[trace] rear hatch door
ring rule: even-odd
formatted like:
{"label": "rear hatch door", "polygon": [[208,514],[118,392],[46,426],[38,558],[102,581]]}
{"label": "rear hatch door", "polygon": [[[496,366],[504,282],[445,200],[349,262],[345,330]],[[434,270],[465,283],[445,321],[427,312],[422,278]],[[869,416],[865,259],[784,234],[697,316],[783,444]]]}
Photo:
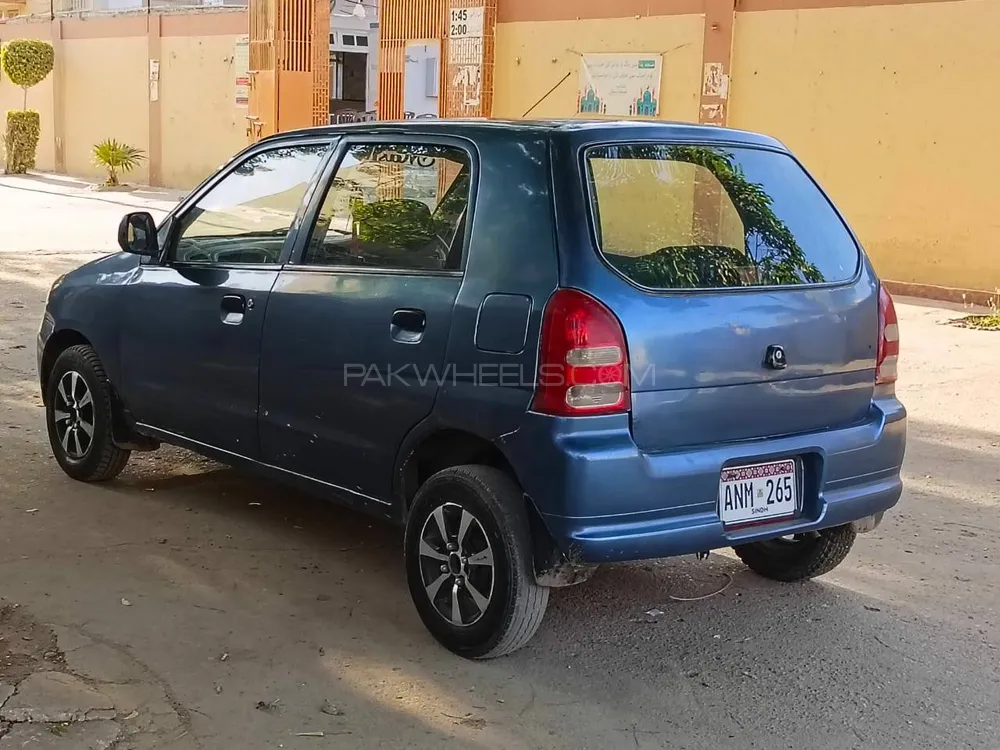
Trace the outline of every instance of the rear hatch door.
{"label": "rear hatch door", "polygon": [[632,377],[632,428],[635,441],[643,451],[655,452],[693,446],[802,433],[857,423],[866,417],[873,396],[878,324],[877,285],[842,219],[803,168],[787,153],[769,148],[637,143],[595,146],[585,151],[584,160],[596,239],[608,272],[625,281],[601,297],[621,319],[628,343]]}

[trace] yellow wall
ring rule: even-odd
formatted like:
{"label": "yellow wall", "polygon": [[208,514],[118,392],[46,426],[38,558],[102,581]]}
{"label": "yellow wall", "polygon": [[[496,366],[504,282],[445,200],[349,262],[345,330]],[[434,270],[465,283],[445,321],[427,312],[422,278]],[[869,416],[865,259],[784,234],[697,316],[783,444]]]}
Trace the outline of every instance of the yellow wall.
{"label": "yellow wall", "polygon": [[569,72],[569,77],[530,113],[531,118],[570,117],[576,114],[580,60],[578,53],[623,52],[669,52],[663,57],[661,91],[661,117],[667,120],[698,121],[704,23],[702,15],[676,15],[641,18],[505,23],[497,24],[493,116],[520,118]]}
{"label": "yellow wall", "polygon": [[[170,31],[156,37],[157,21],[138,14],[80,19],[35,20],[0,23],[0,42],[22,37],[48,39],[61,27],[64,38],[55,40],[56,71],[28,93],[28,107],[40,111],[42,131],[35,164],[40,171],[57,170],[57,144],[61,149],[66,173],[93,179],[103,178],[104,170],[93,163],[93,145],[109,137],[143,150],[147,158],[124,179],[133,184],[149,183],[151,164],[159,166],[159,183],[171,188],[192,188],[247,144],[245,109],[235,106],[235,33],[247,21],[244,11],[230,13],[172,14],[163,17],[162,28]],[[21,91],[5,80],[0,81],[0,117],[7,109],[21,109]],[[150,102],[149,63],[151,54],[160,60],[158,104]],[[62,117],[56,122],[56,104],[61,105]]]}
{"label": "yellow wall", "polygon": [[[53,109],[53,84],[55,76],[51,73],[45,80],[28,90],[27,101],[27,108],[39,112],[41,129],[40,141],[36,153],[36,168],[45,171],[55,170],[55,155]],[[23,90],[15,86],[3,75],[0,79],[0,129],[5,127],[7,110],[22,110],[24,103]],[[5,24],[0,30],[0,41],[5,43],[17,38],[41,39],[49,42],[49,26],[36,24]]]}
{"label": "yellow wall", "polygon": [[729,126],[770,132],[793,149],[829,192],[855,228],[882,277],[897,281],[985,290],[1000,287],[1000,190],[995,179],[1000,170],[1000,150],[995,143],[1000,113],[1000,41],[1000,2],[992,0],[866,7],[738,13],[735,27]]}
{"label": "yellow wall", "polygon": [[[93,163],[92,152],[94,144],[109,138],[143,149],[148,155],[149,145],[147,37],[105,38],[65,40],[62,45],[63,67],[63,98],[65,110],[64,152],[66,169],[69,174],[95,178],[104,177],[104,170]],[[143,183],[148,182],[148,159],[126,177],[128,182]]]}
{"label": "yellow wall", "polygon": [[245,109],[235,107],[235,72],[233,58],[237,36],[219,35],[200,37],[166,37],[162,38],[160,85],[163,159],[162,174],[164,183],[172,187],[190,188],[195,186],[236,152],[247,145]]}

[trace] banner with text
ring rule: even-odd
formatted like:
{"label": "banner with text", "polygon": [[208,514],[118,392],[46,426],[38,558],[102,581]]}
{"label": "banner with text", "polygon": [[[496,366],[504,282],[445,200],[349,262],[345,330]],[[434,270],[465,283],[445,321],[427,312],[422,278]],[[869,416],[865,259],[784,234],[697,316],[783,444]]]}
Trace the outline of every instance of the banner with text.
{"label": "banner with text", "polygon": [[582,54],[581,59],[578,104],[578,113],[584,114],[632,117],[656,117],[659,112],[659,103],[661,68],[661,56],[657,54]]}

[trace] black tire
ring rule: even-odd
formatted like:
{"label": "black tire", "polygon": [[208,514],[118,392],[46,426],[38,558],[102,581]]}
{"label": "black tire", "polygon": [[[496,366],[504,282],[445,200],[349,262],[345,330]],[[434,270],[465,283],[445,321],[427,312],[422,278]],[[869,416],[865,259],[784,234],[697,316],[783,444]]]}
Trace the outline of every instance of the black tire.
{"label": "black tire", "polygon": [[[512,478],[493,467],[468,465],[442,470],[421,485],[412,505],[406,528],[404,550],[408,583],[416,609],[428,630],[445,648],[465,658],[484,659],[506,655],[524,646],[538,630],[546,609],[549,591],[536,583],[533,573],[530,530],[525,510],[523,492]],[[485,551],[461,557],[476,548],[491,550],[492,564],[488,604],[481,606],[484,595],[474,587],[485,589],[485,563],[471,563],[472,558],[484,559]],[[448,539],[456,548],[446,560],[421,553],[421,541],[430,538],[433,551],[444,550]],[[440,575],[444,580],[433,600],[425,581]],[[455,625],[452,596],[460,598],[458,621],[469,620],[468,624]],[[458,555],[462,569],[456,576],[452,568],[445,574],[444,567],[452,564],[452,555]],[[457,535],[466,513],[471,514],[463,541]],[[436,512],[438,508],[447,533],[441,538]],[[470,592],[475,590],[480,599],[473,597]]]}
{"label": "black tire", "polygon": [[[77,345],[67,349],[59,355],[48,377],[46,397],[46,421],[51,448],[59,465],[68,476],[79,481],[90,482],[108,481],[121,473],[130,457],[130,451],[114,445],[112,433],[112,388],[96,352],[88,345]],[[78,373],[90,395],[90,410],[85,406],[74,412],[84,420],[91,420],[92,435],[84,446],[85,433],[76,433],[81,442],[76,443],[73,438],[68,439],[65,448],[62,439],[65,422],[60,415],[67,413],[58,408],[64,402],[60,392],[60,384],[67,391],[64,377],[72,378],[72,373]],[[77,447],[82,449],[82,455],[75,455]]]}
{"label": "black tire", "polygon": [[760,575],[773,580],[784,582],[792,582],[815,578],[833,570],[846,558],[852,548],[856,535],[854,528],[849,524],[814,533],[796,536],[794,540],[777,539],[734,547],[734,551],[747,566]]}

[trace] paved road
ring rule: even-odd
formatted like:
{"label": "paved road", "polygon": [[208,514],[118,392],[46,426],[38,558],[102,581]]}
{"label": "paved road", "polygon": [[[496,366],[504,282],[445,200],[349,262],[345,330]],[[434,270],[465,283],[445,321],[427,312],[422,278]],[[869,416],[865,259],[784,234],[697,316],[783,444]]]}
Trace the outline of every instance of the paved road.
{"label": "paved road", "polygon": [[[902,750],[1000,747],[1000,576],[997,571],[1000,530],[1000,335],[942,326],[955,312],[903,304],[902,392],[912,414],[905,494],[900,506],[877,532],[861,538],[847,564],[820,581],[790,586],[761,581],[726,554],[604,569],[586,586],[554,592],[544,627],[529,647],[509,658],[487,663],[467,663],[437,648],[420,624],[405,591],[399,532],[349,512],[170,449],[137,458],[119,482],[99,487],[78,485],[63,477],[49,456],[35,384],[33,338],[49,281],[83,256],[11,253],[0,255],[0,595],[42,622],[106,645],[109,661],[125,653],[164,691],[183,731],[162,734],[150,748],[219,750],[251,748],[596,748]],[[672,601],[717,590],[729,575],[734,583],[721,595],[694,602]],[[319,710],[325,700],[339,708],[340,717]],[[114,673],[113,665],[94,663],[93,670]],[[296,733],[318,731],[326,738],[296,737]]]}
{"label": "paved road", "polygon": [[0,176],[0,253],[31,251],[35,253],[117,251],[116,235],[118,223],[124,213],[136,210],[146,210],[159,220],[183,194],[179,191],[147,188],[134,192],[96,192],[86,183],[59,175]]}

